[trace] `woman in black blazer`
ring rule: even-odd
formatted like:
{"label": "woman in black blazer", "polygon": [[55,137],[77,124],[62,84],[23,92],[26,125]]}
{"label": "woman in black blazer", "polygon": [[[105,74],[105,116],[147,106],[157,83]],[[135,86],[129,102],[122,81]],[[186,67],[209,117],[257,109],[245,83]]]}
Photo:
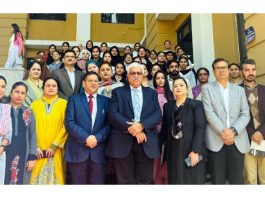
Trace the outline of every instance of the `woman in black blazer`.
{"label": "woman in black blazer", "polygon": [[164,158],[168,164],[168,176],[169,184],[203,184],[205,180],[205,160],[206,156],[205,139],[205,134],[206,122],[202,102],[187,98],[188,92],[188,87],[184,78],[180,77],[173,81],[173,92],[176,100],[172,100],[165,104],[163,118],[162,127],[160,135],[160,145],[164,147]]}

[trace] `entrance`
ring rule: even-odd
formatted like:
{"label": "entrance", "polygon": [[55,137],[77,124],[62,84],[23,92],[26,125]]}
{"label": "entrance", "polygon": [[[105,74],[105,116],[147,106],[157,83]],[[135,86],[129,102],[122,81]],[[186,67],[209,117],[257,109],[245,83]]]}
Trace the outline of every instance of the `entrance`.
{"label": "entrance", "polygon": [[189,17],[180,27],[177,31],[177,37],[178,45],[180,45],[183,49],[187,55],[190,55],[189,59],[193,62],[193,55],[192,38],[192,34],[191,21],[191,17]]}

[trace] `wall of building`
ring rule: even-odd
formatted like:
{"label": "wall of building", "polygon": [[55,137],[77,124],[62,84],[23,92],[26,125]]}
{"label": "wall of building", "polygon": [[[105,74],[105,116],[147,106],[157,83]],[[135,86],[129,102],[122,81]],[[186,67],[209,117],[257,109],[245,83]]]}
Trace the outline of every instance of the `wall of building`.
{"label": "wall of building", "polygon": [[251,58],[255,60],[257,65],[257,79],[259,83],[265,84],[265,66],[264,68],[265,58],[264,54],[265,50],[265,33],[264,35],[265,30],[265,26],[264,22],[265,18],[265,14],[256,14],[250,13],[245,15],[244,14],[246,23],[245,24],[245,28],[251,27],[252,25],[256,33],[256,35],[255,39],[251,42],[247,44],[248,54],[248,58]]}
{"label": "wall of building", "polygon": [[164,41],[166,40],[170,40],[172,45],[172,50],[174,50],[174,47],[177,43],[177,31],[181,25],[190,15],[188,14],[178,14],[175,20],[159,20],[156,18],[156,14],[147,14],[147,30],[146,47],[149,49],[155,49],[156,51],[160,51],[164,49]]}
{"label": "wall of building", "polygon": [[0,14],[0,57],[0,67],[3,67],[6,61],[9,47],[9,42],[11,35],[11,24],[13,23],[17,23],[18,25],[19,26],[24,38],[26,37],[27,18],[27,14]]}
{"label": "wall of building", "polygon": [[29,19],[28,28],[28,39],[31,40],[50,40],[71,41],[75,41],[76,39],[76,24],[77,15],[75,14],[66,14],[66,21],[50,20],[37,20]]}
{"label": "wall of building", "polygon": [[215,57],[221,57],[225,58],[230,62],[240,63],[239,53],[238,42],[237,29],[236,18],[235,14],[212,14],[213,31],[214,43],[215,53]]}
{"label": "wall of building", "polygon": [[101,14],[91,14],[91,39],[96,42],[103,42],[103,41],[115,43],[131,43],[140,42],[144,34],[144,14],[135,14],[135,24],[121,24],[105,23],[101,23]]}

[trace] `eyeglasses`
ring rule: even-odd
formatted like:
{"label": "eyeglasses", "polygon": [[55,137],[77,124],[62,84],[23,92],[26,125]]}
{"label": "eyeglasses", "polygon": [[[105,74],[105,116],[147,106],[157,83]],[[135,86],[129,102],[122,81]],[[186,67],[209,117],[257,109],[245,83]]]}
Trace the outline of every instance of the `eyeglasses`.
{"label": "eyeglasses", "polygon": [[138,75],[139,76],[143,74],[142,72],[130,72],[129,75],[133,76]]}
{"label": "eyeglasses", "polygon": [[63,56],[66,58],[75,58],[75,56]]}
{"label": "eyeglasses", "polygon": [[85,82],[94,83],[98,83],[100,81],[96,80],[88,80]]}
{"label": "eyeglasses", "polygon": [[215,67],[215,69],[219,71],[228,69],[228,67],[226,66],[222,66],[224,67]]}

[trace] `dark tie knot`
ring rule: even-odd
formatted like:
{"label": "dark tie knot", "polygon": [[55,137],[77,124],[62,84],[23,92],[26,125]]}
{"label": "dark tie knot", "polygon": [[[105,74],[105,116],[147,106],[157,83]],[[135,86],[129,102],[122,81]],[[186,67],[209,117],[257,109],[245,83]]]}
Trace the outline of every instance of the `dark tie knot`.
{"label": "dark tie knot", "polygon": [[93,97],[93,95],[89,95],[88,98],[91,100]]}

